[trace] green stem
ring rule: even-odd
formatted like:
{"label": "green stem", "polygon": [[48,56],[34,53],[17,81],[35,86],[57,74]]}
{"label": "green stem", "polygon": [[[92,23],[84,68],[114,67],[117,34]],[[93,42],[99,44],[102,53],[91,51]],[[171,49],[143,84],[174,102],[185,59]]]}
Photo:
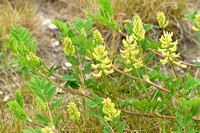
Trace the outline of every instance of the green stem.
{"label": "green stem", "polygon": [[78,77],[78,79],[82,87],[82,82],[79,75],[77,68],[77,66],[76,66],[74,61],[72,57],[73,56],[70,56],[72,61],[72,65],[73,65],[76,73]]}
{"label": "green stem", "polygon": [[150,102],[151,100],[151,99],[147,91],[145,86],[144,85],[138,72],[135,67],[134,69],[139,79],[140,83],[141,83],[144,90],[149,100]]}
{"label": "green stem", "polygon": [[77,125],[79,129],[79,133],[83,133],[83,131],[79,123],[77,122],[75,122]]}
{"label": "green stem", "polygon": [[103,78],[106,83],[108,88],[110,89],[106,91],[109,93],[111,91],[111,87],[108,81],[108,79],[106,75],[103,71],[102,69],[102,72]]}
{"label": "green stem", "polygon": [[[142,61],[143,65],[145,66],[145,61],[144,58],[142,50],[141,43],[139,41],[140,54]],[[144,68],[146,76],[148,74],[147,71],[146,67],[145,67]]]}
{"label": "green stem", "polygon": [[175,69],[173,64],[172,61],[169,61],[174,73],[176,77],[177,79],[178,77],[178,76]]}
{"label": "green stem", "polygon": [[118,126],[116,122],[114,122],[115,124],[116,129],[117,127],[117,133],[120,133]]}

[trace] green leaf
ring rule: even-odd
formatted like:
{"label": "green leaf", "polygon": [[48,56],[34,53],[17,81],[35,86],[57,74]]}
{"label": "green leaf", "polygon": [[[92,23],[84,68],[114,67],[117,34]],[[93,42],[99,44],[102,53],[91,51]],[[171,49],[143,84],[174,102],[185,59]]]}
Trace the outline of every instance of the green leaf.
{"label": "green leaf", "polygon": [[191,125],[188,129],[186,133],[196,133],[194,130],[195,124],[194,123],[192,124]]}
{"label": "green leaf", "polygon": [[73,82],[70,82],[70,87],[72,87],[74,89],[78,89],[80,87],[77,83]]}
{"label": "green leaf", "polygon": [[188,12],[186,16],[187,19],[194,21],[195,17],[196,14],[197,16],[197,11],[194,11],[192,14]]}
{"label": "green leaf", "polygon": [[62,115],[62,114],[61,112],[58,116],[58,118],[57,116],[53,122],[54,125],[56,125],[60,119]]}
{"label": "green leaf", "polygon": [[61,78],[59,79],[66,81],[77,81],[77,79],[70,75],[67,75]]}
{"label": "green leaf", "polygon": [[127,22],[124,27],[130,36],[131,34],[132,36],[133,30],[132,31],[133,28],[133,24],[128,22]]}
{"label": "green leaf", "polygon": [[184,128],[185,127],[190,124],[192,123],[192,117],[193,116],[189,115],[185,118],[184,124]]}
{"label": "green leaf", "polygon": [[178,123],[182,126],[183,124],[183,122],[181,114],[177,111],[176,114],[176,119]]}
{"label": "green leaf", "polygon": [[99,119],[100,121],[103,125],[107,125],[104,121],[104,119],[103,118],[92,111],[88,110],[87,112],[86,110],[86,113]]}
{"label": "green leaf", "polygon": [[57,100],[51,108],[50,110],[54,110],[55,109],[61,104],[64,99],[62,98],[61,98]]}
{"label": "green leaf", "polygon": [[106,125],[104,128],[103,132],[106,133],[112,133],[112,132],[109,127],[109,126]]}
{"label": "green leaf", "polygon": [[173,86],[174,88],[179,86],[179,84],[180,86],[183,80],[183,78],[178,78],[173,84]]}
{"label": "green leaf", "polygon": [[47,80],[47,77],[43,77],[41,80],[40,84],[40,88],[43,90]]}
{"label": "green leaf", "polygon": [[29,77],[30,73],[27,67],[23,67],[21,71],[22,71],[23,76],[27,78]]}
{"label": "green leaf", "polygon": [[182,113],[186,113],[187,112],[189,107],[188,106],[188,102],[185,98],[181,97],[183,98],[179,98],[178,101],[179,104],[181,108],[184,112]]}
{"label": "green leaf", "polygon": [[153,28],[153,25],[151,24],[146,24],[145,23],[144,28],[146,32]]}
{"label": "green leaf", "polygon": [[46,101],[45,97],[42,92],[41,90],[32,90],[31,88],[31,90],[34,94],[45,102]]}
{"label": "green leaf", "polygon": [[145,51],[147,47],[146,48],[148,40],[149,39],[145,39],[140,42],[141,44],[143,54],[144,52]]}
{"label": "green leaf", "polygon": [[156,53],[150,53],[148,57],[145,61],[145,63],[146,63],[152,59],[154,58],[155,54]]}
{"label": "green leaf", "polygon": [[52,88],[53,82],[52,80],[50,81],[44,85],[44,90],[43,92],[46,96],[50,90],[51,86]]}
{"label": "green leaf", "polygon": [[119,132],[122,133],[125,127],[126,123],[127,122],[123,121],[118,125]]}
{"label": "green leaf", "polygon": [[87,98],[85,98],[86,100],[87,107],[88,106],[92,108],[96,107],[97,105],[95,102]]}
{"label": "green leaf", "polygon": [[94,100],[97,104],[102,104],[103,100],[103,99],[104,98],[100,97],[94,93],[92,93]]}
{"label": "green leaf", "polygon": [[24,101],[22,96],[20,92],[21,91],[16,91],[15,94],[15,99],[17,103],[22,107],[20,108],[24,108]]}
{"label": "green leaf", "polygon": [[83,72],[83,76],[84,75],[90,71],[91,69],[91,64],[93,63],[89,63],[85,68]]}
{"label": "green leaf", "polygon": [[195,97],[197,98],[191,98],[188,102],[189,106],[191,106],[200,105],[200,97]]}
{"label": "green leaf", "polygon": [[98,106],[98,107],[97,111],[98,109],[98,114],[101,115],[103,114],[103,109],[102,111],[103,107],[104,106]]}
{"label": "green leaf", "polygon": [[17,71],[23,68],[25,66],[22,65],[20,65],[16,67],[15,70],[16,71]]}
{"label": "green leaf", "polygon": [[200,67],[200,62],[196,61],[196,64],[199,69]]}
{"label": "green leaf", "polygon": [[47,95],[48,95],[47,98],[48,103],[53,97],[54,93],[55,95],[56,90],[56,86],[52,87],[50,91],[49,91]]}
{"label": "green leaf", "polygon": [[45,117],[38,114],[37,113],[36,118],[37,120],[45,125],[49,125],[47,124],[51,122]]}
{"label": "green leaf", "polygon": [[56,67],[54,67],[55,65],[55,64],[50,68],[49,73],[47,76],[48,77],[53,73]]}

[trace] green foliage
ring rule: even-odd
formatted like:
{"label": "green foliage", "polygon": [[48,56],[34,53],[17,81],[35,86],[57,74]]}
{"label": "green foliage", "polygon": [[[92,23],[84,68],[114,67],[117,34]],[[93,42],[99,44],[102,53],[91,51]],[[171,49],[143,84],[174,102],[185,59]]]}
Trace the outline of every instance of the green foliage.
{"label": "green foliage", "polygon": [[62,37],[65,37],[63,36],[71,38],[75,36],[74,32],[73,31],[70,27],[69,22],[64,23],[59,21],[60,20],[52,20],[52,22],[56,27],[57,25],[57,28],[61,30],[63,33],[60,33],[60,39],[62,39]]}
{"label": "green foliage", "polygon": [[188,12],[186,16],[187,19],[194,21],[195,17],[196,14],[197,16],[197,11],[192,12],[194,13],[190,13]]}
{"label": "green foliage", "polygon": [[[91,26],[92,26],[94,22],[91,20],[85,20],[85,22],[79,18],[76,18],[74,23],[74,27],[75,29],[79,34],[84,36],[86,35],[87,36],[88,36],[92,33],[95,28],[91,28]],[[84,35],[84,31],[85,33],[85,35]]]}
{"label": "green foliage", "polygon": [[24,101],[22,96],[20,92],[18,91],[16,91],[15,96],[15,98],[16,100],[9,102],[8,103],[10,112],[11,111],[13,112],[11,113],[19,119],[24,121],[25,122],[30,122],[32,121],[27,115],[24,108]]}
{"label": "green foliage", "polygon": [[114,13],[112,3],[108,0],[99,0],[100,7],[99,10],[99,14],[98,12],[97,16],[92,14],[89,14],[87,15],[95,21],[97,21],[117,31],[121,30],[120,29],[120,25],[116,25],[115,19],[114,21],[112,18],[112,17]]}

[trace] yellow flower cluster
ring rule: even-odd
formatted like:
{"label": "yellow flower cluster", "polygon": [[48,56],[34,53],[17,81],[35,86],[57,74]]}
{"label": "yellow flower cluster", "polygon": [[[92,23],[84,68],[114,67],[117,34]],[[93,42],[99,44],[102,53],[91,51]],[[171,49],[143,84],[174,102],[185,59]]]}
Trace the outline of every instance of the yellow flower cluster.
{"label": "yellow flower cluster", "polygon": [[195,17],[194,21],[197,27],[193,26],[192,29],[199,32],[200,30],[200,14],[196,14],[198,15],[195,15]]}
{"label": "yellow flower cluster", "polygon": [[93,52],[91,56],[91,58],[87,57],[85,58],[89,60],[90,60],[94,59],[93,60],[100,62],[96,64],[93,64],[91,65],[93,69],[94,68],[99,70],[99,73],[98,74],[94,74],[93,72],[93,76],[98,78],[101,77],[102,73],[109,74],[113,73],[115,71],[110,67],[112,67],[112,63],[110,59],[109,59],[107,55],[109,53],[107,52],[109,51],[105,50],[105,46],[101,45],[95,47]]}
{"label": "yellow flower cluster", "polygon": [[34,61],[36,65],[40,64],[42,62],[41,58],[40,58],[33,53],[31,52],[29,52],[26,56],[26,58],[34,63]]}
{"label": "yellow flower cluster", "polygon": [[[99,71],[100,72],[96,74],[94,73],[93,72],[93,76],[98,78],[102,76],[103,72],[105,74],[110,74],[114,72],[114,70],[110,67],[112,67],[112,63],[110,59],[108,57],[108,52],[105,47],[105,46],[101,45],[104,43],[104,39],[102,37],[101,33],[97,30],[96,29],[93,33],[94,38],[95,40],[94,42],[93,40],[93,43],[92,50],[87,49],[86,52],[87,50],[88,55],[90,55],[90,57],[84,57],[88,60],[96,62],[94,63],[96,64],[91,64],[92,68],[98,69]],[[97,42],[97,41],[100,42],[100,45],[97,45],[94,49],[93,47],[95,43],[95,41]]]}
{"label": "yellow flower cluster", "polygon": [[139,42],[145,38],[145,31],[143,26],[142,21],[138,15],[136,14],[134,15],[133,30],[133,35],[132,35],[135,40]]}
{"label": "yellow flower cluster", "polygon": [[106,99],[104,99],[103,103],[102,101],[103,107],[103,113],[107,115],[103,117],[105,118],[104,119],[107,121],[114,121],[114,119],[120,115],[121,111],[122,110],[119,110],[115,109],[115,104],[110,102],[112,101],[108,98]]}
{"label": "yellow flower cluster", "polygon": [[[121,54],[122,52],[121,57],[125,60],[125,64],[129,64],[133,66],[133,67],[137,69],[142,67],[144,66],[142,62],[141,57],[138,59],[136,59],[137,54],[138,56],[139,51],[140,50],[136,49],[137,43],[135,40],[133,44],[132,45],[133,37],[134,36],[127,36],[125,41],[125,39],[124,38],[122,42],[124,46],[125,48],[126,46],[126,50],[122,50],[120,49]],[[131,71],[134,68],[125,68],[124,71],[127,72]]]}
{"label": "yellow flower cluster", "polygon": [[72,121],[77,122],[80,118],[80,113],[77,108],[75,104],[71,102],[72,103],[69,103],[67,107],[69,108],[67,109],[69,113],[70,117],[72,120]]}
{"label": "yellow flower cluster", "polygon": [[65,37],[64,37],[62,41],[64,46],[65,46],[64,51],[68,56],[73,56],[75,52],[75,48],[73,44],[72,43],[71,38]]}
{"label": "yellow flower cluster", "polygon": [[44,102],[44,101],[39,98],[37,98],[37,106],[40,110],[45,112],[46,110],[46,106]]}
{"label": "yellow flower cluster", "polygon": [[84,37],[88,37],[87,36],[86,32],[84,28],[82,28],[81,31],[81,35],[83,35]]}
{"label": "yellow flower cluster", "polygon": [[169,22],[167,20],[166,22],[165,15],[163,12],[159,11],[158,13],[157,11],[157,20],[160,27],[161,28],[164,30],[168,25]]}
{"label": "yellow flower cluster", "polygon": [[177,51],[177,46],[178,42],[177,40],[174,42],[172,42],[172,40],[173,32],[169,33],[170,32],[165,32],[164,30],[164,35],[161,36],[160,41],[162,43],[161,48],[162,46],[162,49],[158,48],[158,52],[159,52],[166,57],[165,59],[161,59],[161,63],[164,64],[169,63],[167,62],[171,62],[182,67],[185,67],[185,65],[184,65],[180,64],[183,62],[182,61],[176,62],[175,60],[178,56],[179,58],[180,53],[176,54],[175,52]]}
{"label": "yellow flower cluster", "polygon": [[55,133],[51,128],[47,126],[48,127],[42,128],[42,133]]}
{"label": "yellow flower cluster", "polygon": [[96,29],[93,33],[94,38],[95,40],[100,42],[100,44],[103,44],[104,42],[104,40],[100,32]]}

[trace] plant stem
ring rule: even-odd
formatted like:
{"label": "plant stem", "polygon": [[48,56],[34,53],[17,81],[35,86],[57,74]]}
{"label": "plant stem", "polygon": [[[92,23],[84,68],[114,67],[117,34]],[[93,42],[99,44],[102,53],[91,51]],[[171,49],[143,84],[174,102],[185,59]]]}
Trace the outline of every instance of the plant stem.
{"label": "plant stem", "polygon": [[[171,94],[171,91],[162,87],[161,87],[158,85],[150,81],[147,81],[143,79],[140,80],[143,82],[145,82],[157,88],[170,94]],[[118,72],[127,76],[128,77],[132,78],[133,79],[139,80],[139,78],[133,76],[123,72],[124,71],[122,71],[118,69],[114,66],[112,66],[113,69]],[[181,97],[180,93],[179,95],[178,93],[177,96]]]}
{"label": "plant stem", "polygon": [[[140,55],[142,60],[143,65],[145,66],[144,56],[143,55],[141,43],[139,42]],[[144,67],[145,72],[146,76],[148,74],[147,71],[146,67]]]}
{"label": "plant stem", "polygon": [[103,78],[106,83],[108,88],[110,89],[106,91],[109,93],[111,91],[111,87],[108,81],[108,79],[106,75],[103,71],[102,69]]}
{"label": "plant stem", "polygon": [[178,76],[174,67],[173,63],[170,61],[169,61],[174,73],[176,77],[177,79],[178,77]]}
{"label": "plant stem", "polygon": [[151,100],[151,99],[147,91],[145,86],[144,85],[138,72],[135,67],[134,69],[138,77],[140,82],[141,82],[143,88],[149,100],[150,102]]}
{"label": "plant stem", "polygon": [[114,122],[115,124],[116,129],[117,127],[117,132],[120,133],[118,126],[116,122]]}
{"label": "plant stem", "polygon": [[77,122],[75,122],[77,125],[79,129],[79,133],[83,133],[82,129],[79,123]]}
{"label": "plant stem", "polygon": [[82,87],[82,82],[79,75],[77,68],[77,66],[76,66],[74,61],[72,57],[73,56],[70,56],[74,67],[76,73],[78,77],[78,79]]}

